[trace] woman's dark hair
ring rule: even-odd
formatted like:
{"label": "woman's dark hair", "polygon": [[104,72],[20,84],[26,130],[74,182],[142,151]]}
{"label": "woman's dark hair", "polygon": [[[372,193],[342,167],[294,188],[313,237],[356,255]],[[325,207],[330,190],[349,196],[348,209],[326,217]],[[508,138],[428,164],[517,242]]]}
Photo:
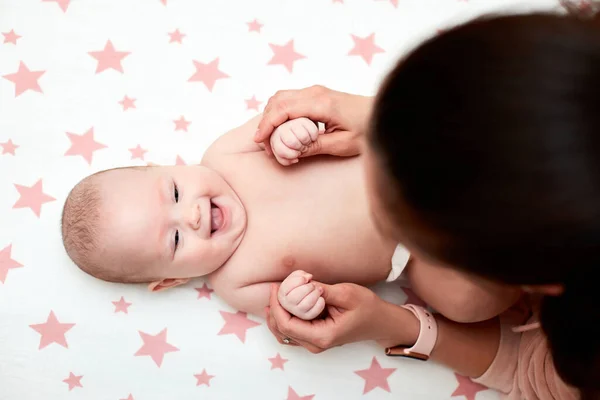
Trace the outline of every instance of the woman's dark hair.
{"label": "woman's dark hair", "polygon": [[390,189],[381,187],[380,194],[399,228],[424,252],[457,268],[502,282],[525,285],[563,284],[565,293],[556,297],[545,297],[541,309],[541,322],[559,374],[566,382],[582,389],[582,393],[600,388],[600,306],[598,288],[600,261],[600,25],[568,16],[538,15],[487,17],[453,29],[424,43],[399,63],[386,79],[377,97],[371,121],[370,143],[380,160],[385,182],[393,182]]}

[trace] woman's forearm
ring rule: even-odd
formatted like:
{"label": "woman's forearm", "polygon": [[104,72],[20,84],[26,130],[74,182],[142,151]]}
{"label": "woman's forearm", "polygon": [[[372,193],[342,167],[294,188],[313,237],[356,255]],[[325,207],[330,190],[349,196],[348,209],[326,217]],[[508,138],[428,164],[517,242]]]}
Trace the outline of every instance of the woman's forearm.
{"label": "woman's forearm", "polygon": [[[483,322],[469,324],[453,322],[436,313],[435,317],[438,327],[438,338],[431,355],[431,359],[447,366],[463,375],[471,377],[479,377],[487,370],[496,356],[500,340],[500,326],[498,318]],[[418,329],[414,329],[415,321],[418,325],[416,317],[409,311],[399,306],[388,303],[387,320],[388,325],[385,329],[390,333],[390,343],[412,346],[416,342],[418,334]],[[394,331],[399,333],[394,335]]]}

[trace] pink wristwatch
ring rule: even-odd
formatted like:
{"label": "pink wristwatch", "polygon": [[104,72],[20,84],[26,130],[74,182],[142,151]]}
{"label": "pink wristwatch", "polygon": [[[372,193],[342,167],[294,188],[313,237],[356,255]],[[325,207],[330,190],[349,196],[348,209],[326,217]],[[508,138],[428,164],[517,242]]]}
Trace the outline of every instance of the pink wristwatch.
{"label": "pink wristwatch", "polygon": [[389,356],[397,356],[413,358],[425,361],[429,359],[431,353],[436,344],[438,331],[437,328],[437,324],[431,312],[421,307],[409,304],[402,307],[412,312],[420,321],[420,331],[416,343],[411,347],[399,345],[394,347],[386,348],[385,354]]}

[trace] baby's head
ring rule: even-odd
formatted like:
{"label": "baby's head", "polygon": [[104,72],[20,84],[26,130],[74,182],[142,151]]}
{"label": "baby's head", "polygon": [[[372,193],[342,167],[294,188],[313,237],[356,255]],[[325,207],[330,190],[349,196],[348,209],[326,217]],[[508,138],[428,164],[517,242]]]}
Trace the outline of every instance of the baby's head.
{"label": "baby's head", "polygon": [[246,228],[246,213],[240,199],[224,179],[213,170],[200,166],[163,166],[118,168],[99,172],[85,178],[72,189],[64,205],[62,220],[62,233],[64,246],[71,259],[84,271],[97,278],[113,282],[136,283],[149,282],[151,290],[159,290],[185,283],[191,278],[209,274],[223,265],[235,251],[241,241]]}

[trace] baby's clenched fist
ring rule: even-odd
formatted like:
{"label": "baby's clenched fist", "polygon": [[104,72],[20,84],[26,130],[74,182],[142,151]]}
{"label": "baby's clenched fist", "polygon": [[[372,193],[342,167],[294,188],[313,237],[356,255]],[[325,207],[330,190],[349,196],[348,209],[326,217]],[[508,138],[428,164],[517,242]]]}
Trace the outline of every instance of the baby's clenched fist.
{"label": "baby's clenched fist", "polygon": [[306,320],[312,320],[321,314],[325,307],[325,299],[321,297],[322,289],[311,282],[312,275],[303,271],[297,270],[290,274],[282,283],[279,289],[278,295],[278,299],[282,307],[292,314],[299,318]]}

